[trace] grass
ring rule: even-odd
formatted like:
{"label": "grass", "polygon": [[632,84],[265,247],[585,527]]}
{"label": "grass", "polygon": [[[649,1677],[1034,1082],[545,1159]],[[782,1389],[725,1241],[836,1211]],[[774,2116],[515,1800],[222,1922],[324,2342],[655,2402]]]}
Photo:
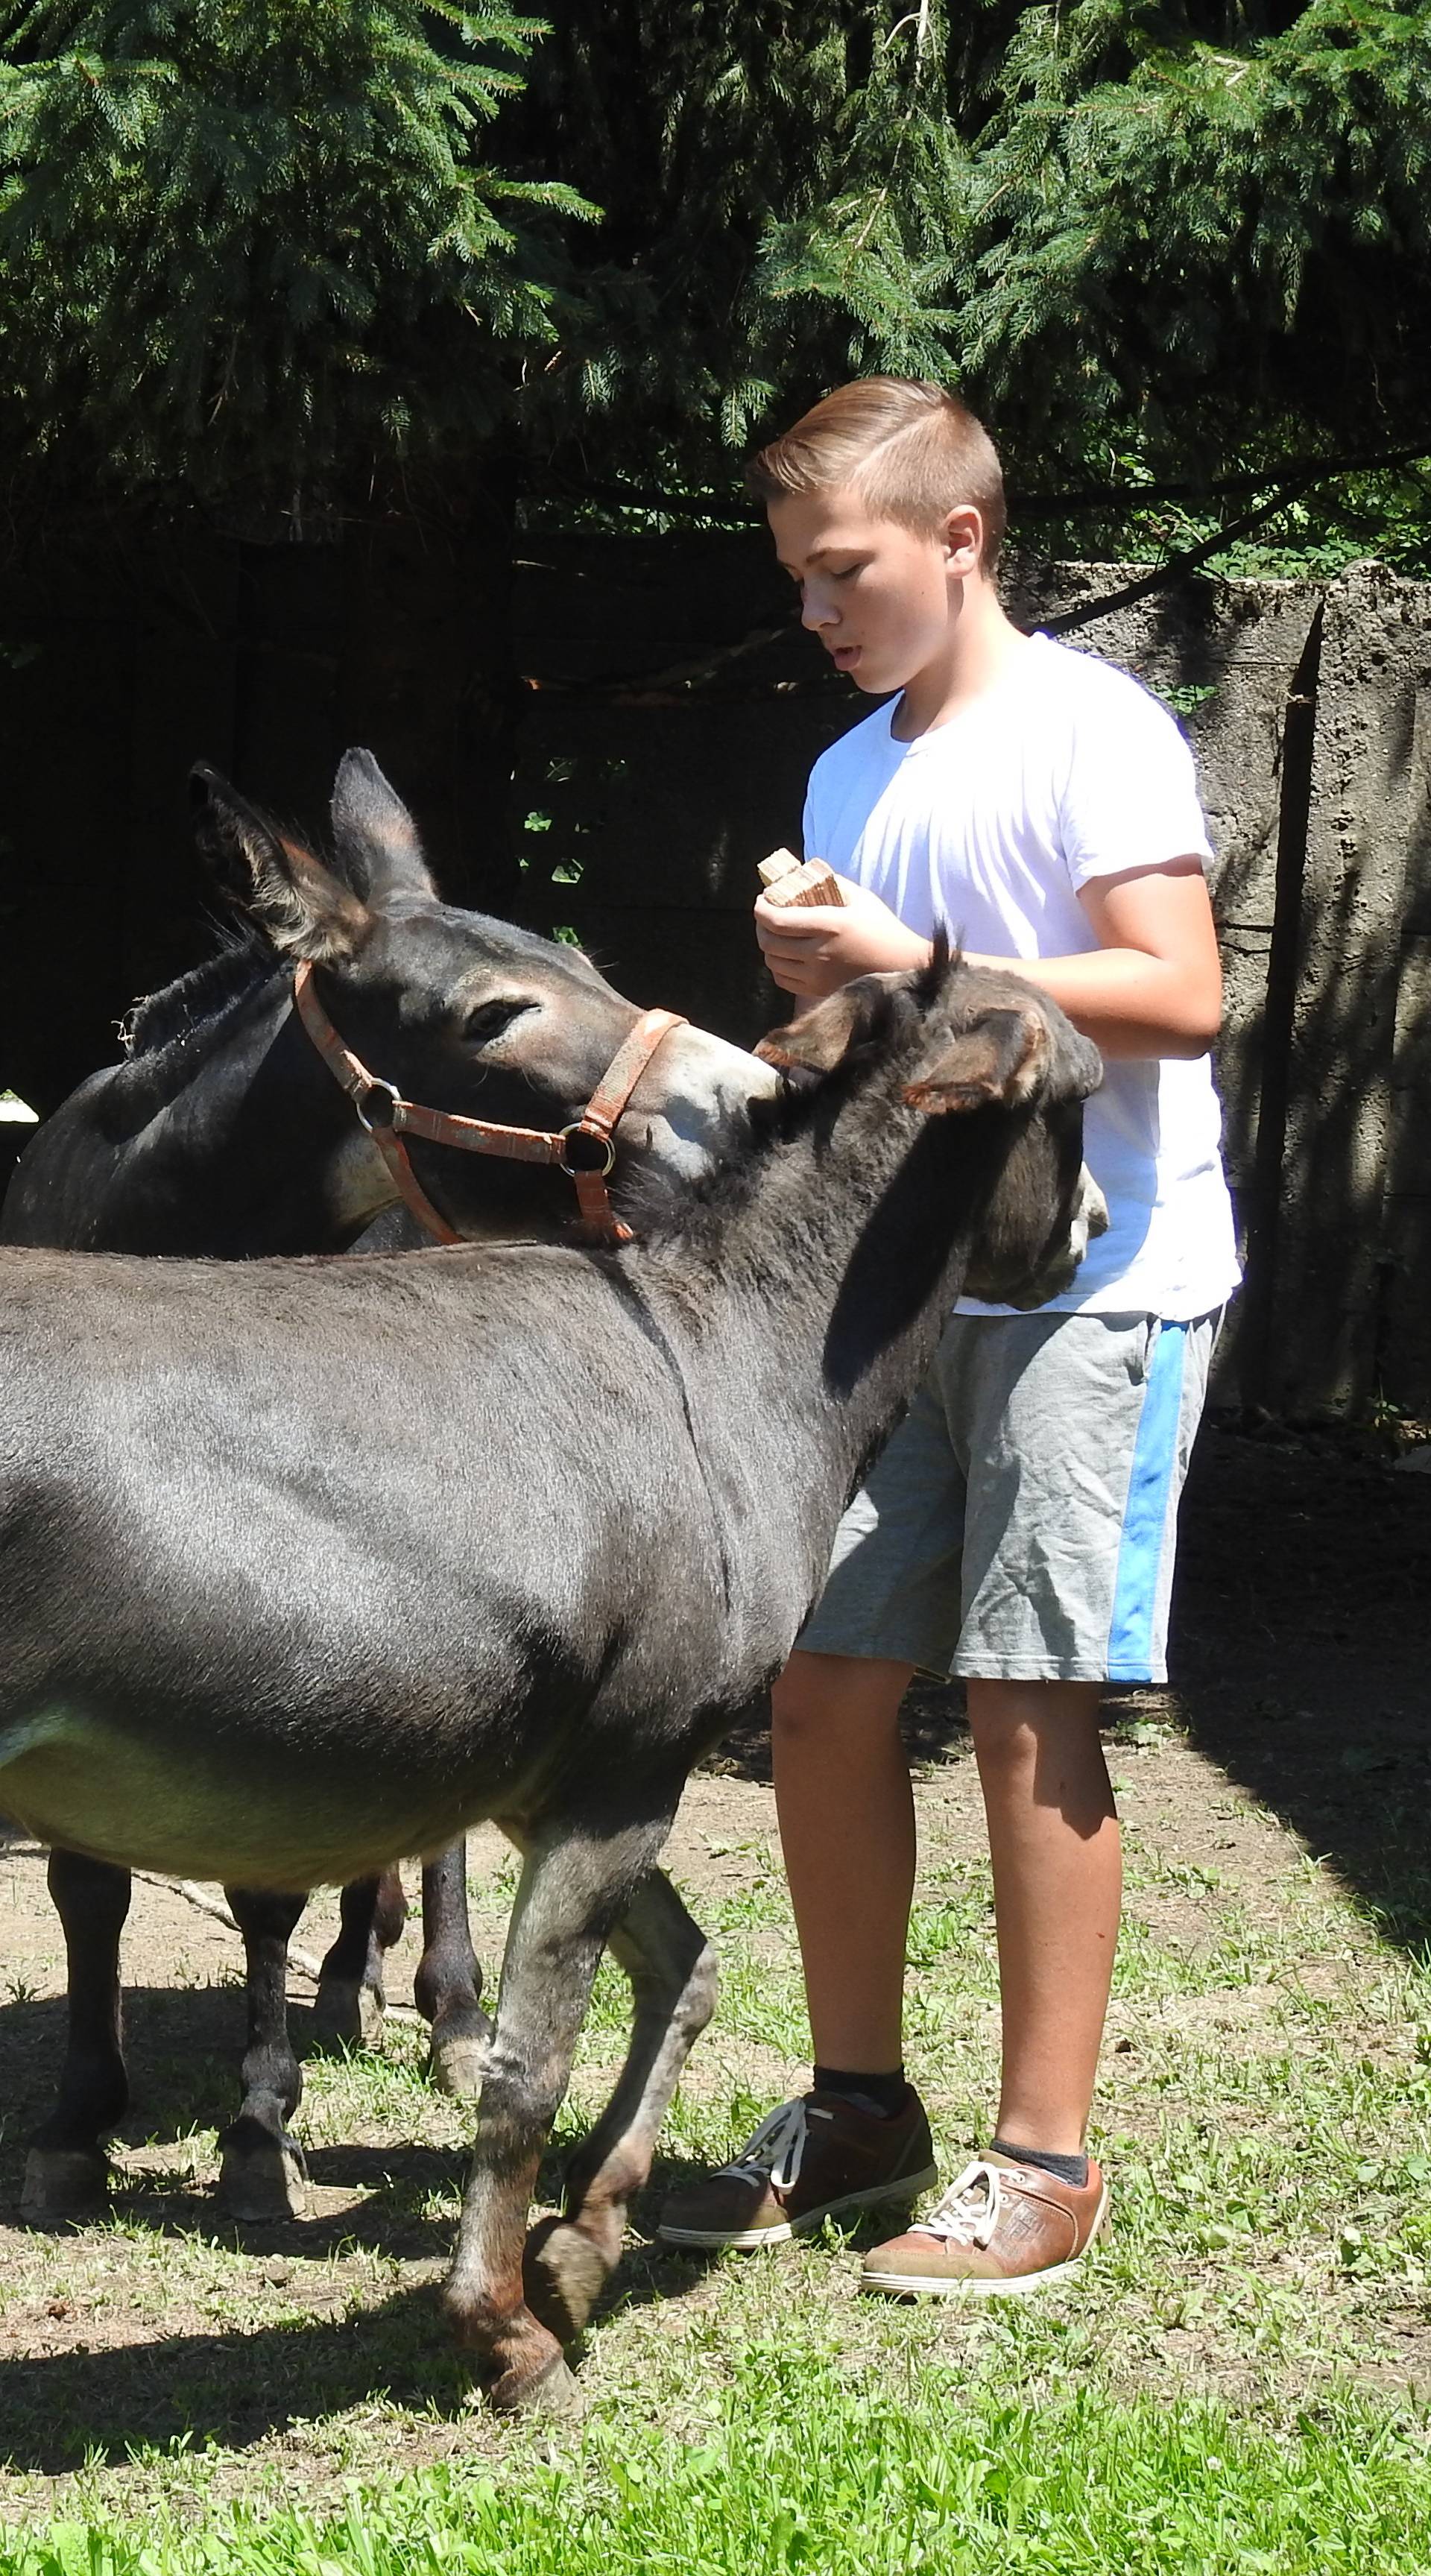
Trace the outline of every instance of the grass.
{"label": "grass", "polygon": [[[1431,2561],[1431,1976],[1273,1819],[1161,1726],[1114,1749],[1127,1814],[1129,1897],[1094,2143],[1115,2177],[1115,2228],[1078,2288],[1023,2305],[907,2308],[855,2297],[853,2251],[833,2232],[765,2259],[700,2262],[636,2242],[580,2357],[588,2414],[576,2431],[501,2425],[471,2405],[431,2299],[457,2207],[466,2117],[422,2082],[418,2032],[390,2026],[382,2059],[311,2062],[302,2125],[320,2194],[314,2218],[261,2240],[221,2226],[200,2191],[213,2169],[213,2132],[159,2126],[112,2221],[61,2241],[8,2232],[0,2249],[0,2320],[22,2358],[0,2368],[2,2576],[189,2576],[220,2567],[273,2576],[386,2576],[386,2571],[731,2571],[1138,2571],[1423,2571]],[[767,1791],[724,1780],[698,1786],[678,1865],[726,1967],[720,2011],[676,2104],[642,2222],[689,2163],[723,2158],[800,2073],[807,2039]],[[925,1862],[910,1947],[910,2059],[950,2169],[985,2137],[998,2043],[990,1895],[966,1757],[955,1755],[921,1780]],[[625,2041],[623,1981],[604,1968],[560,2138],[570,2141],[597,2108]],[[485,1956],[492,1959],[511,1884],[506,1872],[473,1888]],[[220,2057],[187,2072],[188,2094],[219,2116],[232,2076]],[[704,1797],[727,1830],[699,1830]]]}
{"label": "grass", "polygon": [[1283,2576],[1377,2569],[1379,2576],[1423,2576],[1431,2540],[1431,2467],[1420,2439],[1397,2418],[1347,2402],[1274,2437],[1209,2404],[1118,2403],[1086,2386],[1041,2407],[984,2389],[968,2392],[948,2364],[903,2373],[901,2386],[869,2367],[853,2373],[778,2341],[748,2350],[700,2436],[673,2450],[656,2426],[597,2424],[575,2450],[502,2472],[436,2469],[376,2491],[354,2488],[328,2512],[224,2510],[208,2526],[105,2529],[74,2521],[0,2546],[6,2576],[336,2576],[458,2576],[626,2576],[666,2567],[691,2576],[771,2576],[798,2569],[833,2576],[976,2576],[991,2568],[1045,2576],[1096,2576],[1125,2567],[1147,2576],[1274,2570]]}

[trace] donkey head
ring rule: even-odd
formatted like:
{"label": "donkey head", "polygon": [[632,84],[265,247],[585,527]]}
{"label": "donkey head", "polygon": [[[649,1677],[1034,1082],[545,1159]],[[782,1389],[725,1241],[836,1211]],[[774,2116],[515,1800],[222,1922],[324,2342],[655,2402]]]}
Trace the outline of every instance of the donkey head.
{"label": "donkey head", "polygon": [[[639,1016],[579,950],[442,902],[425,863],[413,820],[369,752],[350,749],[339,764],[332,807],[336,865],[285,833],[207,767],[192,773],[199,844],[225,896],[284,964],[313,966],[323,1007],[346,1043],[375,1075],[413,1101],[502,1125],[558,1129],[577,1118]],[[751,1100],[777,1087],[771,1069],[712,1035],[685,1025],[666,1039],[640,1078],[619,1129],[613,1191],[619,1205],[627,1178],[684,1185],[709,1170],[742,1127]],[[559,1231],[574,1211],[570,1186],[550,1170],[414,1142],[410,1153],[422,1187],[463,1234]],[[326,1184],[342,1194],[345,1224],[355,1230],[393,1200],[393,1186],[379,1157],[332,1084],[341,1117],[340,1175]],[[306,1077],[332,1082],[295,1024],[294,1039]]]}
{"label": "donkey head", "polygon": [[965,966],[941,938],[927,969],[861,977],[760,1043],[759,1053],[787,1070],[851,1080],[876,1063],[892,1061],[900,1067],[898,1099],[917,1113],[976,1121],[982,1141],[996,1130],[1001,1155],[964,1281],[965,1293],[995,1303],[1032,1308],[1070,1289],[1090,1238],[1107,1230],[1107,1211],[1100,1191],[1082,1161],[1082,1104],[1102,1080],[1101,1058],[1048,995],[1014,975]]}

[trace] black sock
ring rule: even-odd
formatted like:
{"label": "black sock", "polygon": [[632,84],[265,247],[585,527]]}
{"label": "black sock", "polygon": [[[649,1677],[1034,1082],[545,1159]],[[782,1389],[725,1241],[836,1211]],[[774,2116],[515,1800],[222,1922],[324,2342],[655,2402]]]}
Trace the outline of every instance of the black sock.
{"label": "black sock", "polygon": [[857,2106],[885,2118],[895,2117],[905,2108],[909,2090],[902,2065],[892,2073],[873,2073],[835,2069],[817,2063],[813,2070],[815,2090],[835,2093],[849,2100]]}
{"label": "black sock", "polygon": [[1042,2169],[1074,2188],[1085,2188],[1088,2181],[1089,2160],[1086,2154],[1062,2154],[1013,2145],[996,2137],[991,2151],[1018,2163]]}

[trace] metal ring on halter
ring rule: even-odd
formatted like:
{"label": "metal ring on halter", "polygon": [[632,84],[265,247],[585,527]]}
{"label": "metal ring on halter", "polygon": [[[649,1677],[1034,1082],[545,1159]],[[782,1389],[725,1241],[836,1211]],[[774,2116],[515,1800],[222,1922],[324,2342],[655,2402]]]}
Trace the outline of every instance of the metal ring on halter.
{"label": "metal ring on halter", "polygon": [[[391,1132],[397,1126],[397,1115],[402,1105],[402,1096],[396,1087],[379,1077],[369,1076],[365,1090],[361,1094],[353,1093],[355,1111],[359,1122],[366,1132],[372,1135],[376,1124]],[[389,1118],[375,1122],[366,1112],[365,1103],[379,1093],[386,1094],[391,1105]]]}
{"label": "metal ring on halter", "polygon": [[[576,1120],[558,1132],[556,1162],[564,1175],[574,1180],[579,1176],[595,1175],[604,1179],[612,1173],[616,1159],[616,1148],[611,1137],[602,1135]],[[574,1163],[568,1158],[569,1141],[579,1136],[590,1146],[600,1146],[604,1159],[598,1162]]]}

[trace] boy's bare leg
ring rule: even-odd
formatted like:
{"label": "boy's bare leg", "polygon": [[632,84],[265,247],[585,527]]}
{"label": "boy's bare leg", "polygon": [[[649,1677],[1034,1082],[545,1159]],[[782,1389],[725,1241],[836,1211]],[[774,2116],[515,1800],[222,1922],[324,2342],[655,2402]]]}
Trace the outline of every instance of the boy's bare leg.
{"label": "boy's bare leg", "polygon": [[996,2135],[1011,2146],[1075,2155],[1082,2149],[1094,2088],[1120,1914],[1121,1860],[1118,1824],[1098,1730],[1099,1684],[970,1680],[967,1685],[969,1715],[985,1802],[994,1879],[1003,2026],[1003,2081]]}
{"label": "boy's bare leg", "polygon": [[[1121,1858],[1115,1809],[1097,1726],[1101,1694],[1098,1684],[974,1680],[967,1685],[970,1721],[984,1794],[994,1875],[1003,2016],[1004,2072],[996,2134],[1010,2143],[1062,2154],[1081,2150],[1095,2082],[1121,1902]],[[815,2058],[825,2064],[875,2072],[899,2066],[905,1945],[914,1871],[914,1810],[896,1718],[911,1666],[795,1651],[773,1697],[773,1755],[782,1843],[804,1962]]]}
{"label": "boy's bare leg", "polygon": [[[934,2149],[917,2095],[882,2109],[877,2085],[900,2071],[903,1980],[915,1857],[913,1797],[896,1719],[911,1665],[796,1650],[773,1694],[773,1764],[784,1855],[800,1939],[817,2071],[828,2070],[808,2119],[799,2105],[774,2112],[734,2163],[667,2202],[659,2233],[669,2243],[704,2246],[773,2244],[835,2215],[914,2196],[935,2179]],[[1038,2157],[1080,2153],[1093,2087],[1119,1911],[1120,1868],[1116,1822],[1097,1729],[1098,1686],[974,1683],[968,1693],[993,1855],[1004,2015],[1005,2079],[996,2139]],[[925,2276],[950,2268],[938,2228],[899,2240],[868,2258],[864,2287],[905,2291],[913,2246],[916,2292],[942,2285]],[[1081,2252],[1102,2218],[1101,2177],[1046,2181],[1043,2198],[1066,2192]],[[1067,2264],[1067,2214],[1041,2212],[1059,2242],[1007,2267],[1024,2287],[1031,2271],[1060,2279]],[[870,2078],[870,2103],[854,2087],[842,2112],[832,2071]]]}
{"label": "boy's bare leg", "polygon": [[907,1663],[812,1653],[796,1649],[772,1694],[773,1769],[783,1853],[798,1928],[816,2062],[869,2073],[891,2072],[900,2066],[903,1977],[915,1862],[915,1825],[908,1766],[898,1730],[898,1709],[914,1667]]}
{"label": "boy's bare leg", "polygon": [[813,2097],[774,2107],[736,2159],[666,2201],[658,2230],[663,2242],[698,2248],[770,2246],[819,2226],[828,2216],[857,2217],[875,2208],[909,2208],[938,2178],[925,2108],[901,2077],[901,2004],[915,1853],[913,1800],[896,1718],[911,1666],[796,1650],[772,1693],[775,1782],[785,1860],[802,1950],[818,2080]]}

